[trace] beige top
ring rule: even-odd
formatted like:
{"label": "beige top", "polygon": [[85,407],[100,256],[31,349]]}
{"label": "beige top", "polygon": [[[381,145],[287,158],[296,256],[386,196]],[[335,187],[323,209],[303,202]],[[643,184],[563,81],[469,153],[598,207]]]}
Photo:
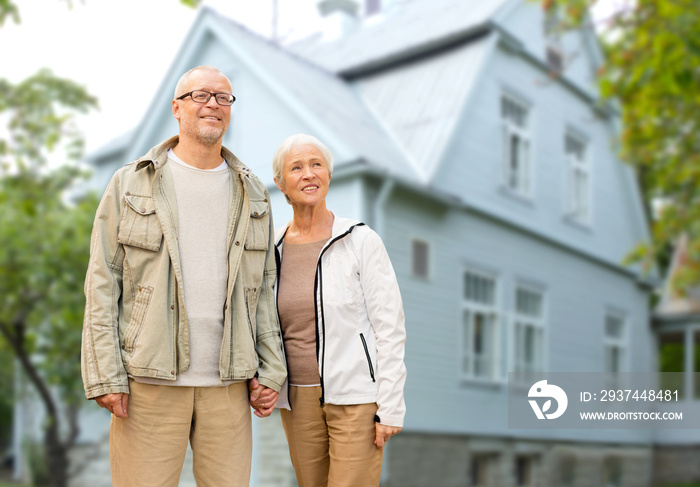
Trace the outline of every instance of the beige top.
{"label": "beige top", "polygon": [[198,169],[180,160],[173,152],[169,150],[168,159],[176,194],[178,213],[178,247],[181,264],[185,305],[189,327],[190,368],[178,376],[176,381],[139,377],[135,381],[161,385],[201,387],[223,386],[232,383],[220,380],[219,359],[223,335],[223,311],[226,298],[228,264],[227,251],[227,238],[230,194],[228,165],[224,162],[217,168],[209,170]]}
{"label": "beige top", "polygon": [[287,359],[289,384],[300,386],[320,385],[320,379],[316,354],[316,340],[314,300],[314,282],[318,257],[327,239],[316,242],[300,244],[284,243],[280,272],[278,299],[278,309]]}

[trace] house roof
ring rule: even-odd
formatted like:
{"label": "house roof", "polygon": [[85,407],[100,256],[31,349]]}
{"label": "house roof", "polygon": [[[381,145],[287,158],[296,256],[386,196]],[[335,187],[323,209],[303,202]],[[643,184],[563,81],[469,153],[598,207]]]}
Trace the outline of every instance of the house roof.
{"label": "house roof", "polygon": [[459,45],[429,57],[419,59],[363,78],[356,83],[365,102],[383,123],[386,130],[404,150],[414,169],[419,172],[424,182],[430,181],[442,158],[444,148],[453,135],[458,119],[462,114],[468,96],[471,92],[492,43],[489,37],[483,37],[470,43]]}
{"label": "house roof", "polygon": [[664,286],[661,299],[655,310],[655,315],[661,320],[700,314],[700,287],[696,287],[689,289],[684,293],[679,292],[674,286],[674,278],[683,267],[688,264],[689,240],[687,235],[683,234],[677,243],[667,277]]}
{"label": "house roof", "polygon": [[513,0],[459,0],[412,0],[401,2],[400,8],[394,8],[381,21],[355,29],[335,41],[325,42],[315,42],[303,41],[287,46],[290,50],[333,72],[348,74],[369,70],[434,50],[439,47],[465,39],[475,35],[484,30],[502,7]]}
{"label": "house roof", "polygon": [[211,16],[225,27],[216,32],[223,32],[224,40],[237,49],[245,50],[252,61],[282,88],[286,102],[307,113],[321,123],[326,134],[322,140],[332,137],[343,149],[340,157],[336,154],[338,165],[360,159],[391,173],[399,173],[410,179],[417,177],[412,171],[405,155],[394,140],[388,136],[380,123],[353,87],[337,75],[321,68],[253,33],[234,21],[210,9]]}

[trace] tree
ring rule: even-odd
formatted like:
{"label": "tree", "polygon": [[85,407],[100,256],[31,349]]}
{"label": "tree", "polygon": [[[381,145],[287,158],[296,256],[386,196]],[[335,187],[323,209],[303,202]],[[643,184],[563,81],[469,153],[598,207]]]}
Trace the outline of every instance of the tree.
{"label": "tree", "polygon": [[[44,438],[46,464],[52,487],[67,486],[68,452],[78,435],[77,408],[83,397],[80,375],[80,345],[84,308],[83,288],[89,253],[90,234],[97,201],[95,195],[85,195],[74,202],[68,200],[67,191],[83,179],[86,173],[77,166],[83,150],[82,136],[72,123],[74,115],[96,107],[98,102],[82,87],[70,80],[57,77],[47,70],[41,70],[34,75],[16,84],[0,78],[0,120],[8,122],[5,130],[0,129],[0,353],[11,352],[43,404],[46,414]],[[7,19],[19,23],[20,15],[16,0],[0,0],[0,27]],[[63,163],[58,167],[48,164],[48,157],[60,148],[64,151]],[[179,0],[184,4],[194,8],[201,0]],[[62,414],[55,392],[60,394],[66,414]],[[63,0],[70,6],[73,0]]]}
{"label": "tree", "polygon": [[[681,290],[700,283],[700,136],[700,35],[700,7],[696,0],[636,0],[627,2],[607,19],[601,39],[605,54],[605,63],[599,71],[599,83],[604,100],[619,102],[622,118],[621,157],[635,167],[643,193],[650,209],[652,241],[638,245],[629,255],[628,262],[642,262],[647,272],[655,267],[665,269],[669,251],[684,232],[689,238],[688,265],[675,276],[675,286]],[[558,9],[563,15],[565,26],[578,26],[589,20],[588,9],[598,0],[542,0],[545,10]]]}
{"label": "tree", "polygon": [[[65,191],[84,174],[76,165],[82,151],[82,139],[71,123],[72,114],[94,107],[97,102],[83,88],[68,80],[57,78],[48,71],[42,71],[16,85],[0,78],[0,113],[8,117],[8,136],[0,139],[0,295],[0,349],[10,350],[43,403],[46,414],[45,446],[47,466],[52,478],[51,486],[66,486],[67,453],[78,433],[75,415],[69,415],[67,428],[62,425],[58,402],[50,386],[56,386],[69,412],[74,412],[81,391],[79,354],[84,300],[82,290],[87,264],[92,219],[97,203],[95,196],[86,196],[75,202],[66,201]],[[66,150],[66,164],[52,169],[47,162],[47,155],[58,146]]]}

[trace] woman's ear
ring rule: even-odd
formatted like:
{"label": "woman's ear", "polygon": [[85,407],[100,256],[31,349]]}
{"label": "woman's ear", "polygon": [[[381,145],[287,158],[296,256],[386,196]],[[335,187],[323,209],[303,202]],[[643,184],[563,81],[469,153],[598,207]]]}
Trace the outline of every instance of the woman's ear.
{"label": "woman's ear", "polygon": [[284,185],[275,177],[273,179],[275,184],[282,193],[286,195],[286,193],[284,189]]}

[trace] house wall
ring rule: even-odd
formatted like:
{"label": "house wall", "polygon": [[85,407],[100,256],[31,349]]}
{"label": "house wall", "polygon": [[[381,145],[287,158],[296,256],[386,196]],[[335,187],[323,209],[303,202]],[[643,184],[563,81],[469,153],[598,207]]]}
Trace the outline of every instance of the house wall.
{"label": "house wall", "polygon": [[[405,306],[408,338],[406,352],[408,375],[406,390],[407,409],[406,426],[407,430],[448,434],[471,434],[559,440],[598,441],[649,444],[650,431],[638,430],[613,431],[609,430],[566,431],[562,430],[519,431],[508,429],[506,373],[512,367],[509,344],[516,283],[534,284],[545,292],[545,370],[553,372],[602,372],[605,313],[610,309],[621,311],[627,319],[627,370],[653,371],[652,341],[646,305],[647,293],[626,275],[491,219],[463,209],[450,208],[403,191],[396,191],[388,204],[383,238],[395,267]],[[460,379],[459,340],[463,306],[462,289],[463,272],[468,268],[488,272],[498,279],[499,339],[499,361],[501,372],[499,379],[490,383],[471,382]],[[429,280],[411,276],[410,241],[413,237],[429,242],[431,260]]]}
{"label": "house wall", "polygon": [[[637,194],[632,172],[616,158],[611,122],[600,117],[591,107],[568,88],[553,80],[524,58],[499,48],[491,58],[465,107],[452,139],[445,152],[441,168],[436,177],[436,185],[448,192],[460,196],[466,203],[494,216],[500,217],[616,265],[638,243],[647,237],[642,206]],[[529,106],[530,168],[531,190],[528,196],[517,195],[505,187],[503,180],[503,130],[501,118],[501,98],[505,93],[515,96]],[[564,149],[566,131],[573,131],[587,141],[591,191],[590,196],[591,216],[589,223],[580,223],[567,216],[568,166]]]}
{"label": "house wall", "polygon": [[[571,81],[591,96],[597,97],[597,81],[596,77],[597,67],[591,63],[592,59],[599,60],[602,54],[591,30],[565,30],[560,24],[559,29],[559,44],[564,62],[564,75]],[[510,7],[499,12],[498,23],[522,43],[525,50],[532,55],[540,59],[545,59],[548,40],[545,34],[545,11],[542,7],[541,2],[518,2],[510,2]]]}

